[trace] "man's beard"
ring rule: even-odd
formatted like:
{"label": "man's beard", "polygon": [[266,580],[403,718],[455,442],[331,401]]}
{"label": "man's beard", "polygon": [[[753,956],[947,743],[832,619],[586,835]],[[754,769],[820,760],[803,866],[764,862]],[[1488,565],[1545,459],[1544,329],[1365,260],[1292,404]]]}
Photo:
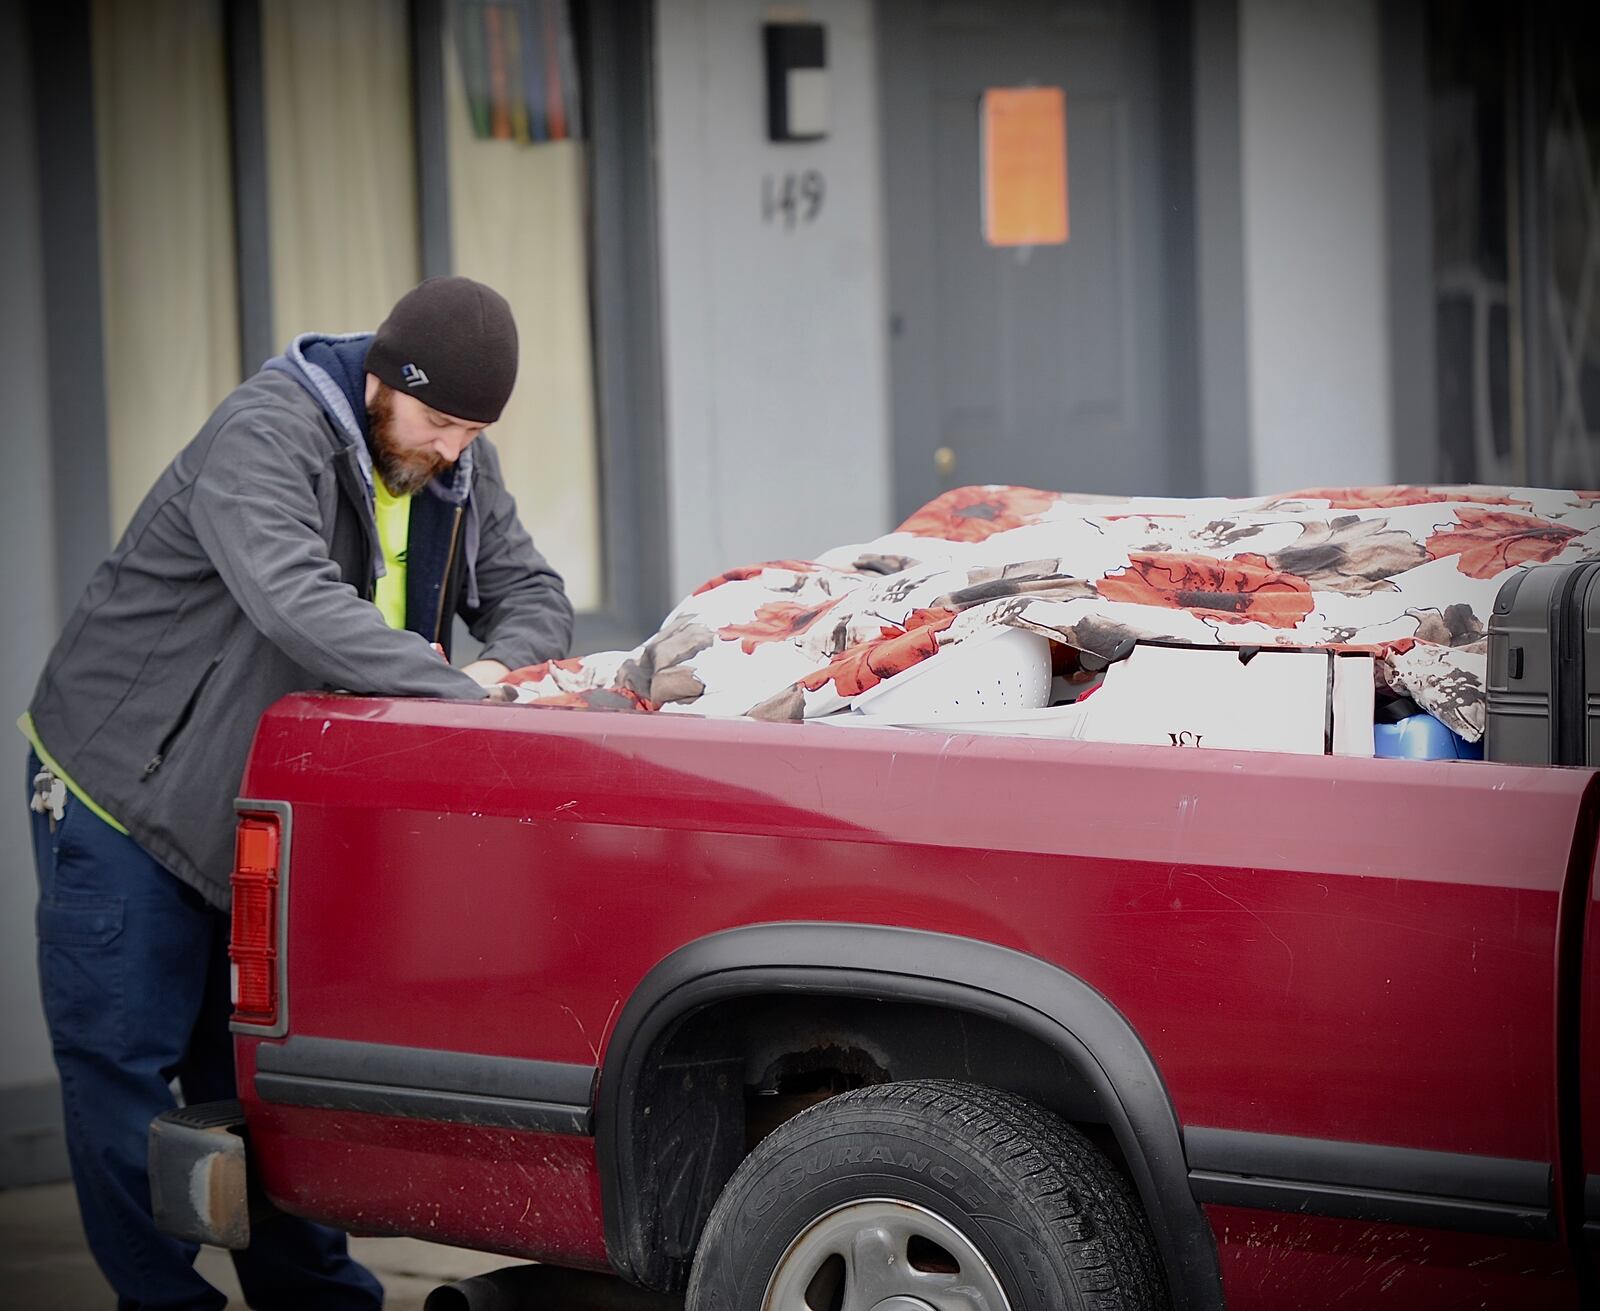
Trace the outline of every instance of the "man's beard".
{"label": "man's beard", "polygon": [[437,454],[423,450],[408,450],[399,445],[394,436],[393,402],[391,389],[381,385],[368,411],[370,446],[376,472],[392,495],[400,497],[413,495],[425,488],[432,479],[450,469],[452,462]]}

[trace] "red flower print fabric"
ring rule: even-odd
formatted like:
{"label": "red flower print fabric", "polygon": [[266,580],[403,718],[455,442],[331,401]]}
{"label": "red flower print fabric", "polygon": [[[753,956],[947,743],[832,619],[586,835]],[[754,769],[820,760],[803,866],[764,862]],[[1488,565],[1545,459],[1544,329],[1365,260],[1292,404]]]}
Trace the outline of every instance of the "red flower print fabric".
{"label": "red flower print fabric", "polygon": [[814,571],[815,566],[808,562],[792,560],[778,560],[732,569],[704,583],[691,594],[697,597],[729,582],[741,581],[759,577],[769,570],[805,573]]}
{"label": "red flower print fabric", "polygon": [[1311,588],[1300,577],[1276,571],[1261,555],[1243,554],[1220,560],[1194,555],[1134,554],[1125,570],[1105,576],[1098,584],[1099,594],[1108,600],[1186,610],[1196,615],[1229,623],[1261,622],[1275,628],[1293,628],[1313,610]]}
{"label": "red flower print fabric", "polygon": [[[1487,494],[1485,489],[1434,489],[1412,486],[1373,486],[1368,487],[1314,488],[1286,494],[1272,499],[1274,504],[1323,500],[1328,502],[1330,509],[1365,509],[1398,508],[1424,504],[1437,504],[1466,499],[1481,504],[1508,505],[1528,505],[1527,501]],[[1472,493],[1463,497],[1462,492]]]}
{"label": "red flower print fabric", "polygon": [[803,633],[837,603],[837,598],[819,605],[809,606],[804,604],[784,601],[766,603],[759,607],[754,618],[748,623],[726,625],[718,630],[718,636],[726,640],[743,639],[741,645],[745,654],[752,654],[757,646],[763,643],[790,639]]}
{"label": "red flower print fabric", "polygon": [[834,656],[828,666],[799,680],[800,686],[809,691],[818,691],[831,682],[840,697],[852,697],[934,655],[938,649],[937,634],[950,627],[957,615],[954,610],[915,610],[903,626],[885,626],[877,638],[855,644]]}
{"label": "red flower print fabric", "polygon": [[1492,578],[1518,565],[1551,562],[1580,531],[1572,526],[1523,515],[1464,507],[1456,511],[1457,523],[1430,535],[1424,546],[1432,560],[1455,555],[1459,571],[1475,579]]}
{"label": "red flower print fabric", "polygon": [[1025,525],[1050,509],[1058,499],[1057,494],[1016,487],[968,487],[945,493],[925,506],[901,525],[898,531],[917,536],[938,538],[958,542],[981,542],[992,536]]}
{"label": "red flower print fabric", "polygon": [[911,672],[941,650],[993,631],[995,625],[1021,626],[1062,643],[1063,668],[1110,658],[1133,639],[1158,639],[1187,644],[1329,646],[1374,652],[1377,677],[1471,740],[1483,733],[1487,622],[1499,590],[1514,571],[1549,562],[1600,558],[1600,495],[1564,489],[1409,486],[1312,488],[1282,495],[1235,499],[1113,498],[1007,486],[974,486],[947,491],[883,537],[830,549],[813,560],[782,559],[728,569],[684,599],[649,640],[630,651],[603,652],[531,666],[509,676],[521,702],[579,708],[773,719],[812,718],[849,710],[862,692]]}

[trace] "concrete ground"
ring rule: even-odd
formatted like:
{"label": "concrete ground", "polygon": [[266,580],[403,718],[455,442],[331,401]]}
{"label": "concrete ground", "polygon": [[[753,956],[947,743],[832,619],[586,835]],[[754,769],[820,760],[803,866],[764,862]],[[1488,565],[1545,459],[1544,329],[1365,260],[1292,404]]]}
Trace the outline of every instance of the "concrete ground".
{"label": "concrete ground", "polygon": [[[25,1307],[32,1311],[111,1311],[116,1302],[87,1250],[70,1184],[0,1190],[0,1306]],[[513,1264],[508,1258],[405,1239],[371,1238],[351,1240],[352,1251],[385,1285],[387,1311],[421,1311],[425,1297],[436,1285]],[[205,1248],[196,1263],[206,1279],[230,1296],[229,1310],[244,1308],[228,1254],[220,1249]]]}

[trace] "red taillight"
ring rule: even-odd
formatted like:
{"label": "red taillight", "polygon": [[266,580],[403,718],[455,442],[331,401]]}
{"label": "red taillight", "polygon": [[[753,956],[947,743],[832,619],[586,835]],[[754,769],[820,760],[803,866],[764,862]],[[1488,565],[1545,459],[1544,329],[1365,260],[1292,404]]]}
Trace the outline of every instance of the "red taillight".
{"label": "red taillight", "polygon": [[245,815],[237,826],[235,864],[232,876],[232,907],[231,942],[233,1021],[270,1027],[277,1022],[279,1006],[277,964],[278,927],[277,922],[281,829],[277,815]]}

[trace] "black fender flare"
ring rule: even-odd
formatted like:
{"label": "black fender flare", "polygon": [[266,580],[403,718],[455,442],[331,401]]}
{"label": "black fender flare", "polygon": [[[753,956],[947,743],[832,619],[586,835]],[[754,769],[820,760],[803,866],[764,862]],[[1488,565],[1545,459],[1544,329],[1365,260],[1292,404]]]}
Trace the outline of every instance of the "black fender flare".
{"label": "black fender flare", "polygon": [[916,929],[830,922],[751,924],[689,942],[660,961],[641,981],[624,1007],[608,1044],[601,1073],[595,1129],[608,1257],[620,1274],[636,1278],[651,1264],[638,1214],[644,1190],[636,1185],[643,1169],[633,1132],[646,1063],[659,1041],[682,1020],[712,1004],[758,993],[844,995],[929,1004],[988,1017],[1010,1025],[1055,1049],[1100,1097],[1156,1236],[1177,1311],[1199,1311],[1224,1304],[1215,1237],[1190,1187],[1179,1121],[1155,1064],[1131,1025],[1104,995],[1076,976],[1040,958],[983,941]]}

